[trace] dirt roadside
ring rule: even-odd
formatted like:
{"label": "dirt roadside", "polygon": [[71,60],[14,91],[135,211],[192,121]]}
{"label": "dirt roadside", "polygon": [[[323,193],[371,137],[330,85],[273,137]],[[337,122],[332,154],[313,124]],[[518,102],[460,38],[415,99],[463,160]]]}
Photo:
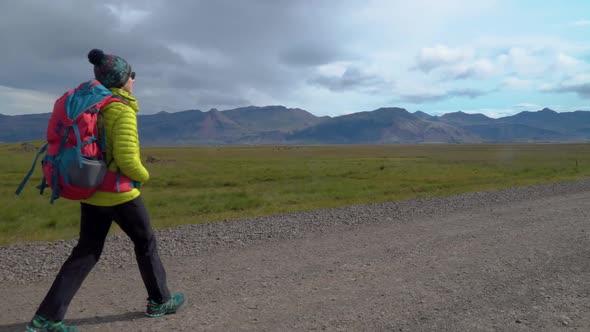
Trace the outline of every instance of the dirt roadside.
{"label": "dirt roadside", "polygon": [[[157,319],[144,318],[145,291],[136,267],[126,266],[110,271],[95,271],[88,278],[70,307],[67,321],[80,327],[82,331],[590,331],[590,191],[543,198],[441,215],[400,220],[394,218],[350,230],[337,229],[319,234],[309,234],[302,238],[263,242],[244,248],[224,248],[190,257],[163,256],[172,289],[185,291],[191,303],[181,313]],[[52,282],[51,278],[23,286],[10,282],[0,283],[4,300],[0,304],[0,331],[21,331]]]}

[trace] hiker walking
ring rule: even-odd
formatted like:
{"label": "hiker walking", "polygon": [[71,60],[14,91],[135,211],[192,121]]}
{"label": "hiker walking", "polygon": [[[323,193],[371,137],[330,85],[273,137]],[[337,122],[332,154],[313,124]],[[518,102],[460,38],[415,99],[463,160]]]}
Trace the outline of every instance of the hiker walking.
{"label": "hiker walking", "polygon": [[111,225],[114,220],[134,243],[136,258],[142,278],[148,294],[146,316],[151,317],[158,317],[175,312],[186,303],[186,297],[181,293],[171,296],[166,281],[166,273],[158,253],[155,235],[151,226],[148,213],[140,195],[139,186],[149,179],[149,173],[141,163],[136,114],[139,110],[137,101],[132,94],[135,80],[135,73],[123,58],[113,55],[105,54],[102,50],[94,49],[88,53],[88,59],[94,66],[95,79],[110,91],[119,102],[110,102],[100,110],[101,114],[100,127],[104,128],[105,156],[108,171],[104,178],[104,182],[92,196],[81,201],[80,237],[78,243],[61,268],[56,278],[33,318],[25,329],[30,332],[44,331],[53,332],[64,332],[79,331],[76,327],[64,325],[63,320],[69,304],[84,280],[98,261]]}

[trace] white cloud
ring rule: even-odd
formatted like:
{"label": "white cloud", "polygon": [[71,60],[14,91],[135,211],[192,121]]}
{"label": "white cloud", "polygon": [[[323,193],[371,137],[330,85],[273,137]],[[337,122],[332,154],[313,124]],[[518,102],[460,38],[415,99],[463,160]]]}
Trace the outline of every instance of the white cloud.
{"label": "white cloud", "polygon": [[[421,49],[419,54],[416,58],[416,63],[413,69],[418,69],[426,73],[434,71],[440,75],[443,81],[467,79],[487,79],[494,76],[516,75],[521,77],[542,78],[550,68],[557,68],[561,71],[578,66],[582,63],[573,57],[563,53],[554,51],[556,64],[550,67],[551,60],[547,54],[551,54],[549,50],[537,51],[522,47],[514,46],[498,54],[499,49],[482,47],[477,49],[472,45],[457,48],[453,48],[443,45],[438,45],[434,47],[426,47]],[[515,83],[515,80],[507,80],[507,84]],[[519,82],[521,86],[525,82]]]}
{"label": "white cloud", "polygon": [[187,44],[182,44],[178,43],[169,45],[168,48],[175,53],[181,56],[181,58],[189,64],[205,64],[211,66],[219,67],[223,67],[227,66],[231,64],[231,59],[227,56],[221,52],[211,49],[204,49],[200,48]]}
{"label": "white cloud", "polygon": [[576,26],[590,26],[590,20],[581,20],[573,22],[572,21],[571,25]]}
{"label": "white cloud", "polygon": [[520,76],[527,76],[531,75],[536,76],[541,74],[545,71],[547,67],[546,63],[536,56],[532,54],[534,52],[522,47],[513,47],[506,53],[502,54],[497,57],[498,64],[503,67],[505,72],[514,72]]}
{"label": "white cloud", "polygon": [[542,92],[551,92],[551,90],[555,89],[557,85],[555,84],[547,83],[543,83],[538,86],[538,90]]}
{"label": "white cloud", "polygon": [[406,88],[405,90],[398,92],[401,101],[416,104],[440,101],[456,97],[464,97],[474,99],[490,93],[487,91],[469,88],[459,89],[449,89],[447,90],[439,88],[414,87],[410,89]]}
{"label": "white cloud", "polygon": [[343,62],[339,61],[341,62],[335,62],[318,66],[317,69],[320,75],[331,76],[341,76],[346,72],[347,68],[351,66],[351,62]]}
{"label": "white cloud", "polygon": [[463,112],[473,114],[478,113],[483,114],[489,117],[494,118],[498,118],[512,115],[515,113],[513,109],[507,108],[508,109],[500,108],[484,108],[480,109],[468,110],[463,110]]}
{"label": "white cloud", "polygon": [[484,79],[501,73],[500,68],[492,59],[479,55],[481,53],[486,53],[488,50],[477,50],[472,47],[468,47],[452,48],[445,45],[439,45],[432,47],[426,47],[422,48],[416,58],[416,63],[413,68],[428,73],[435,70],[441,77],[442,81],[469,79]]}
{"label": "white cloud", "polygon": [[504,79],[503,78],[501,85],[506,88],[511,89],[526,89],[532,86],[533,82],[534,81],[519,78],[515,77],[508,77]]}
{"label": "white cloud", "polygon": [[494,50],[510,50],[514,48],[518,48],[526,50],[530,53],[541,53],[547,50],[556,50],[572,54],[586,52],[590,50],[590,41],[577,41],[559,37],[554,35],[532,34],[520,34],[516,33],[513,35],[486,35],[474,40],[472,45],[477,49]]}
{"label": "white cloud", "polygon": [[28,114],[35,114],[52,112],[53,106],[55,101],[59,96],[31,90],[13,88],[0,85],[0,113],[5,115]]}
{"label": "white cloud", "polygon": [[571,56],[561,53],[560,52],[557,56],[557,61],[558,65],[564,67],[569,68],[577,66],[580,62],[575,58]]}
{"label": "white cloud", "polygon": [[373,26],[383,35],[383,31],[387,31],[387,37],[391,36],[403,43],[416,39],[430,39],[438,34],[441,29],[459,19],[466,18],[473,18],[489,14],[489,10],[497,6],[498,0],[480,0],[476,1],[462,0],[447,0],[443,1],[433,0],[415,0],[411,1],[389,0],[368,0],[363,2],[351,1],[355,3],[364,3],[363,7],[353,12],[351,16],[366,25]]}
{"label": "white cloud", "polygon": [[512,108],[518,110],[522,111],[526,111],[539,110],[543,108],[543,106],[537,104],[531,103],[518,103],[520,104],[513,105]]}
{"label": "white cloud", "polygon": [[572,85],[579,84],[586,84],[590,83],[590,72],[585,72],[587,73],[581,73],[570,76],[570,77],[563,83]]}
{"label": "white cloud", "polygon": [[473,49],[469,49],[451,48],[444,45],[438,45],[433,47],[426,47],[421,49],[420,52],[416,58],[417,61],[416,68],[426,72],[428,72],[439,67],[458,63],[473,59],[475,53]]}
{"label": "white cloud", "polygon": [[492,75],[497,73],[496,67],[490,60],[486,59],[479,59],[474,61],[462,63],[452,67],[445,76],[448,78],[457,79],[482,78],[486,78]]}
{"label": "white cloud", "polygon": [[119,23],[121,28],[126,31],[130,30],[134,27],[148,19],[151,13],[150,11],[137,8],[137,6],[133,6],[133,7],[129,4],[112,3],[110,4],[106,4],[105,6],[109,11],[119,19]]}
{"label": "white cloud", "polygon": [[550,70],[556,73],[567,76],[571,76],[580,75],[578,74],[590,71],[590,65],[587,63],[567,54],[559,52],[555,57],[552,64],[549,66]]}

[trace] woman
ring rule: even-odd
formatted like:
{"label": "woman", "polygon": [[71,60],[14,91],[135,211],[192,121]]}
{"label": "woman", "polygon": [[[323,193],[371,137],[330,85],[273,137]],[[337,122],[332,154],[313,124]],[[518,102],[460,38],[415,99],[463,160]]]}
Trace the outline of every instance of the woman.
{"label": "woman", "polygon": [[63,325],[63,320],[68,306],[84,280],[97,262],[102,252],[105,240],[113,219],[134,243],[136,257],[142,278],[148,293],[146,317],[158,317],[175,312],[186,303],[186,298],[182,293],[171,296],[166,283],[166,274],[158,253],[155,236],[151,226],[148,214],[140,195],[139,184],[149,180],[149,173],[141,163],[137,127],[136,113],[139,109],[136,100],[132,95],[135,75],[130,66],[123,58],[95,49],[88,54],[89,61],[94,65],[95,78],[112,92],[122,102],[112,102],[102,109],[106,142],[106,158],[112,177],[107,176],[99,191],[81,203],[81,218],[79,242],[63,265],[48,293],[26,329],[30,332],[42,331],[61,332],[79,331],[76,327]]}

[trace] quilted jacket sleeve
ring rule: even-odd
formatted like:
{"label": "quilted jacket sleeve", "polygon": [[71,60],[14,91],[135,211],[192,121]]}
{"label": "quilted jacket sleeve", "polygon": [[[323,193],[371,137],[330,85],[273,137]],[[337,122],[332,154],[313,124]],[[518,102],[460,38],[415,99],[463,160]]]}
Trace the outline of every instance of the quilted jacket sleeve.
{"label": "quilted jacket sleeve", "polygon": [[113,154],[115,162],[123,174],[135,181],[143,183],[149,180],[149,174],[147,170],[143,165],[140,158],[140,148],[138,135],[136,113],[130,107],[123,104],[117,103],[117,106],[122,108],[114,122],[112,131],[113,135]]}

